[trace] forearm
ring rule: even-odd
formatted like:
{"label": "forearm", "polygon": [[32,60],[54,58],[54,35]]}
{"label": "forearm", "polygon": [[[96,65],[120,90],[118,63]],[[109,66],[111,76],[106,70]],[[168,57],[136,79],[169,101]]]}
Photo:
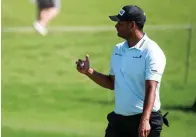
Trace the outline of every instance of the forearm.
{"label": "forearm", "polygon": [[144,104],[142,118],[144,120],[149,120],[150,118],[151,113],[154,105],[156,93],[156,86],[147,85],[146,87],[146,91],[145,95]]}
{"label": "forearm", "polygon": [[95,71],[94,69],[90,68],[87,74],[86,75],[92,80],[99,85],[105,88],[113,90],[114,88],[114,83],[110,76],[106,75],[100,73]]}

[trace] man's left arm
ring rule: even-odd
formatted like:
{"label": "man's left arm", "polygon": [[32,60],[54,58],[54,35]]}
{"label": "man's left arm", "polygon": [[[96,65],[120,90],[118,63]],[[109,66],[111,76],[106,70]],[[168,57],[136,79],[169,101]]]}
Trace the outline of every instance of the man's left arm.
{"label": "man's left arm", "polygon": [[157,86],[161,80],[162,74],[163,74],[166,63],[166,60],[165,55],[157,52],[152,51],[148,53],[146,60],[145,81],[145,96],[144,100],[143,111],[140,123],[139,132],[140,136],[143,137],[147,137],[150,132],[150,126],[149,122],[151,113],[153,109],[154,104],[156,95],[157,94],[156,91]]}
{"label": "man's left arm", "polygon": [[146,80],[145,83],[145,96],[143,110],[142,118],[140,119],[145,120],[149,120],[150,118],[151,113],[154,105],[156,93],[156,89],[158,82],[153,80]]}

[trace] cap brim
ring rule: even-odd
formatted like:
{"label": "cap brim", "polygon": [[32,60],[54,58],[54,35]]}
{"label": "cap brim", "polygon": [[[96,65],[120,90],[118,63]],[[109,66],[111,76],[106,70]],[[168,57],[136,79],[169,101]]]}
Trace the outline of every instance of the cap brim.
{"label": "cap brim", "polygon": [[109,16],[109,17],[112,21],[119,22],[120,20],[118,17],[118,15],[112,15],[114,16]]}

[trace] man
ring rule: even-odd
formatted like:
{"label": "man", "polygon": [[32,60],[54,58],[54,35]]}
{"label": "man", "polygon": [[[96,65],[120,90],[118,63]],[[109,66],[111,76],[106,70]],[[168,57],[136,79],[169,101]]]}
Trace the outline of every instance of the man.
{"label": "man", "polygon": [[114,111],[108,114],[107,118],[109,122],[106,130],[105,137],[159,137],[162,129],[162,125],[163,121],[168,121],[162,115],[160,111],[160,103],[159,90],[160,86],[161,78],[163,74],[166,63],[166,59],[164,53],[157,44],[153,41],[143,32],[143,28],[146,21],[146,16],[142,9],[137,6],[133,5],[128,5],[123,7],[120,11],[118,15],[113,16],[109,16],[111,20],[117,22],[116,26],[117,33],[119,37],[125,39],[125,41],[116,45],[113,52],[111,59],[111,66],[109,76],[98,72],[94,69],[90,67],[89,57],[87,55],[85,60],[80,59],[76,62],[78,71],[86,75],[96,83],[105,88],[109,89],[114,90],[115,96],[115,107]]}
{"label": "man", "polygon": [[37,32],[38,32],[42,35],[45,36],[47,33],[48,32],[46,27],[47,27],[48,24],[50,20],[52,20],[59,12],[60,4],[60,0],[36,0],[38,14],[37,17],[37,21],[35,21],[33,25]]}

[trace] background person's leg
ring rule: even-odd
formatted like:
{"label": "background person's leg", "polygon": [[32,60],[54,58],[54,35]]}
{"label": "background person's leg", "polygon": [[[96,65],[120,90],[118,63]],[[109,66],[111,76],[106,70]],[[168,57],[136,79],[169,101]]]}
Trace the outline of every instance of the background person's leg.
{"label": "background person's leg", "polygon": [[46,27],[48,25],[49,21],[51,21],[59,12],[60,5],[60,1],[58,0],[38,0],[39,7],[38,7],[40,11],[39,14],[39,20],[41,24],[42,25]]}
{"label": "background person's leg", "polygon": [[41,11],[40,14],[40,21],[39,19],[40,24],[44,26],[45,28],[48,24],[50,20],[51,21],[55,16],[56,18],[56,16],[58,13],[59,12],[57,8],[55,7],[51,7],[53,8],[48,8]]}
{"label": "background person's leg", "polygon": [[46,28],[49,22],[50,21],[59,13],[60,3],[60,1],[58,0],[58,2],[55,0],[37,0],[37,12],[38,10],[37,20],[34,24],[35,29],[40,33],[40,34],[45,35],[47,34],[47,30]]}

